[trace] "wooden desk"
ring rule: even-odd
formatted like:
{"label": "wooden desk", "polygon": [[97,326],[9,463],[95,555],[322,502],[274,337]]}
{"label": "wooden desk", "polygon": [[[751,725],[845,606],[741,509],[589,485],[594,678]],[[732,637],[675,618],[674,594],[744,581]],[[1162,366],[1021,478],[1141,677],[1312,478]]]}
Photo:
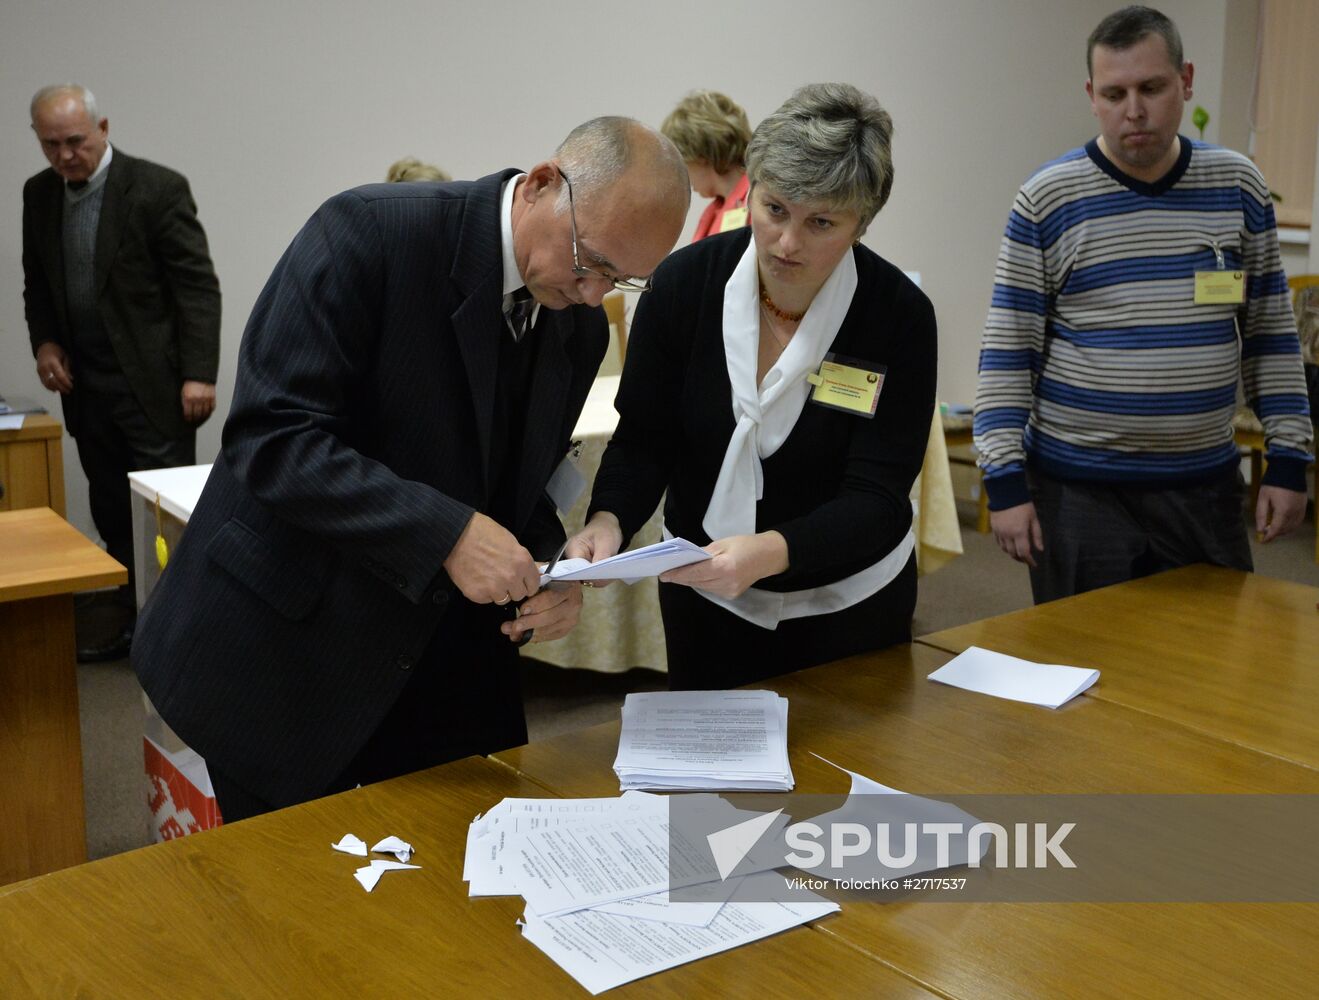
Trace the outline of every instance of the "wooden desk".
{"label": "wooden desk", "polygon": [[1100,669],[1101,676],[1086,698],[1124,705],[1231,742],[1319,769],[1319,588],[1218,568],[1196,565],[920,637],[918,642],[956,653],[975,645],[1041,662],[1069,664]]}
{"label": "wooden desk", "polygon": [[[582,998],[585,991],[532,945],[522,940],[515,923],[523,905],[519,898],[469,899],[461,875],[467,824],[506,796],[548,797],[546,790],[491,761],[473,758],[0,889],[0,996],[311,998],[521,996]],[[930,995],[872,958],[821,932],[800,928],[611,991],[610,996],[708,997],[713,996],[800,997],[820,994],[822,981],[847,994],[932,999]],[[370,842],[393,832],[414,844],[419,871],[387,873],[372,894],[364,893],[351,874],[364,860],[330,851],[329,845],[350,830]]]}
{"label": "wooden desk", "polygon": [[86,861],[86,849],[72,591],[126,582],[127,571],[50,509],[42,507],[0,513],[0,884]]}
{"label": "wooden desk", "polygon": [[0,485],[4,488],[0,499],[0,511],[40,507],[50,507],[63,518],[65,511],[62,447],[63,425],[47,414],[31,413],[25,415],[23,426],[17,429],[0,431]]}
{"label": "wooden desk", "polygon": [[[926,675],[950,658],[950,653],[911,645],[790,675],[767,685],[789,698],[790,756],[799,792],[846,793],[848,778],[814,758],[809,750],[899,789],[925,794],[994,793],[1319,792],[1319,773],[1115,705],[1082,698],[1057,711],[977,695],[926,681]],[[844,902],[843,911],[815,928],[861,950],[942,995],[968,998],[1161,995],[1222,997],[1303,995],[1319,973],[1319,907],[1302,905],[892,902]],[[495,755],[523,774],[568,796],[615,794],[619,785],[611,770],[620,726],[612,723]]]}

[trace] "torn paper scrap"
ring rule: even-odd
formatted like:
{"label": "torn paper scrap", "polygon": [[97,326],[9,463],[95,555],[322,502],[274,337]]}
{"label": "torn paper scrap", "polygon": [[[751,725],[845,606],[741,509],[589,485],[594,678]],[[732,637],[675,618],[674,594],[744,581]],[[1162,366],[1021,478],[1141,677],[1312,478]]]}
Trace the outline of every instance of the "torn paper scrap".
{"label": "torn paper scrap", "polygon": [[373,859],[368,866],[357,869],[354,873],[354,877],[363,887],[367,892],[371,892],[379,881],[385,871],[394,870],[419,870],[420,866],[413,865],[392,861]]}
{"label": "torn paper scrap", "polygon": [[412,845],[395,836],[388,836],[374,845],[370,850],[375,853],[390,853],[395,855],[400,862],[408,862],[414,850]]}
{"label": "torn paper scrap", "polygon": [[339,842],[331,845],[334,850],[361,857],[366,857],[368,853],[366,843],[351,833],[343,835]]}

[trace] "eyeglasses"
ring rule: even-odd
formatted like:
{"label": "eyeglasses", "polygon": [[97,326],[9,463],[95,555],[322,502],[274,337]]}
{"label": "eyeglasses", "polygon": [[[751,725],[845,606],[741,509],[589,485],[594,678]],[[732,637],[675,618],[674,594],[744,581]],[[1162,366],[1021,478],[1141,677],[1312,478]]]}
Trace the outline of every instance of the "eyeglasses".
{"label": "eyeglasses", "polygon": [[572,270],[575,276],[582,278],[592,278],[607,281],[618,291],[640,293],[650,290],[651,278],[636,279],[630,276],[615,276],[581,264],[579,254],[573,191],[571,181],[561,169],[556,168],[567,186],[569,199],[573,259],[574,263]]}

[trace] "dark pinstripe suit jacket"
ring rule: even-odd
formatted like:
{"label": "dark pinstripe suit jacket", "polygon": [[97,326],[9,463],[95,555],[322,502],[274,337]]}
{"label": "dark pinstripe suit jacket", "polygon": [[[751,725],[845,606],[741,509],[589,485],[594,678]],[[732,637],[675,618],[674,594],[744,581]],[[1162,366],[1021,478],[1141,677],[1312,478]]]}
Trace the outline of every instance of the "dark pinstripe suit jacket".
{"label": "dark pinstripe suit jacket", "polygon": [[[373,185],[328,200],[308,222],[276,267],[244,331],[233,405],[224,429],[222,451],[180,545],[139,619],[132,657],[142,684],[165,720],[215,767],[276,806],[315,796],[340,773],[394,702],[450,604],[464,600],[440,567],[474,511],[491,509],[492,472],[488,465],[499,339],[503,335],[499,196],[509,171],[469,183]],[[533,335],[542,339],[530,391],[512,531],[539,556],[558,544],[564,532],[542,491],[562,455],[608,342],[602,311],[577,306],[559,312],[543,310]],[[490,641],[507,649],[508,641],[493,629]]]}

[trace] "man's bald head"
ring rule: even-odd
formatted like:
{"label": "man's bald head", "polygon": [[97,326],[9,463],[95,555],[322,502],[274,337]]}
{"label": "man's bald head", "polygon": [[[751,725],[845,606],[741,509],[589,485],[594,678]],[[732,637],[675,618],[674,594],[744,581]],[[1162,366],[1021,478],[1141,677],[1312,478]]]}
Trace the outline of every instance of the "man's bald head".
{"label": "man's bald head", "polygon": [[76,84],[60,84],[42,88],[33,96],[30,106],[32,127],[51,166],[66,182],[85,182],[95,171],[105,151],[108,138],[108,120],[99,116],[95,98],[86,88]]}
{"label": "man's bald head", "polygon": [[[651,199],[658,205],[680,206],[684,219],[690,199],[690,187],[685,164],[675,145],[658,131],[634,119],[617,116],[606,116],[590,120],[572,130],[559,146],[555,154],[560,168],[572,180],[575,199],[583,206],[589,203],[597,193],[633,174],[643,181]],[[565,191],[560,197],[560,212],[567,209],[567,200]]]}
{"label": "man's bald head", "polygon": [[[685,164],[673,143],[657,131],[633,119],[613,116],[593,119],[572,130],[551,159],[532,168],[518,190],[513,216],[514,252],[522,278],[539,302],[554,309],[579,302],[598,304],[615,280],[646,279],[671,251],[685,223],[691,191]],[[574,274],[572,225],[575,212],[578,260],[586,273]]]}

